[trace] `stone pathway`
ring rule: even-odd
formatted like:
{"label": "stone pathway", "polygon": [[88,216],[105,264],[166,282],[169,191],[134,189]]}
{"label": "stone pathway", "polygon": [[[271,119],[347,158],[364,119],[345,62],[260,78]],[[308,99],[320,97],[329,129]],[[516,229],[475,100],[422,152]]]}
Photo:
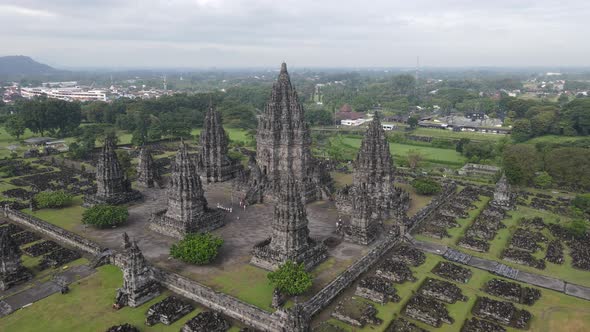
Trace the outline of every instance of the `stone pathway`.
{"label": "stone pathway", "polygon": [[560,279],[519,270],[505,265],[496,261],[471,256],[460,251],[439,244],[428,242],[415,240],[409,236],[406,236],[415,247],[426,252],[442,256],[447,259],[493,273],[525,283],[540,287],[557,291],[572,296],[588,300],[590,300],[590,287],[583,286],[569,283]]}
{"label": "stone pathway", "polygon": [[[61,287],[53,281],[47,281],[10,296],[0,301],[0,318],[9,314],[23,307],[31,304],[60,291]],[[97,271],[86,265],[82,265],[78,266],[75,266],[57,275],[64,279],[67,284],[70,284],[80,279],[89,276]]]}

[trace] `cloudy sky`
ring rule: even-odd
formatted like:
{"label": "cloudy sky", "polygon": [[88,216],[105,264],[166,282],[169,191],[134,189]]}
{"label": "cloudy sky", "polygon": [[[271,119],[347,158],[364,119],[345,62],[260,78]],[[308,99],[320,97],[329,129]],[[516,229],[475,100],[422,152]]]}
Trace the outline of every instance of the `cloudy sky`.
{"label": "cloudy sky", "polygon": [[590,66],[590,4],[585,0],[490,0],[368,0],[362,1],[340,0],[33,0],[0,0],[1,55],[23,54],[57,67],[250,67],[278,65],[283,60],[293,66],[352,67],[386,66],[391,67],[414,66],[418,55],[423,66]]}

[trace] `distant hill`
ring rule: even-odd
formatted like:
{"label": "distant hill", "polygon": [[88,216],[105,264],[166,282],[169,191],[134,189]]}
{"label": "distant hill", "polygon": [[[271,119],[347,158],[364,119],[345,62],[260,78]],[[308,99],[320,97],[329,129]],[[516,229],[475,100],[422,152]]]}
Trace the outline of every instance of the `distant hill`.
{"label": "distant hill", "polygon": [[59,71],[45,64],[40,63],[27,56],[4,56],[0,58],[0,77],[5,76],[13,77],[14,76],[44,75],[53,74]]}

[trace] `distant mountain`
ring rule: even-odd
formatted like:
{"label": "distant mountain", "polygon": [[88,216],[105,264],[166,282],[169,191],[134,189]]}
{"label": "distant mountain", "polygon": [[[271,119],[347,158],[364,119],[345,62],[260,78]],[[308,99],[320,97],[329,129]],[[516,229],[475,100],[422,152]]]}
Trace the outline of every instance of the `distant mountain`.
{"label": "distant mountain", "polygon": [[45,64],[39,63],[27,56],[19,56],[8,56],[0,57],[0,78],[3,76],[7,76],[11,77],[18,76],[43,75],[54,74],[59,71]]}

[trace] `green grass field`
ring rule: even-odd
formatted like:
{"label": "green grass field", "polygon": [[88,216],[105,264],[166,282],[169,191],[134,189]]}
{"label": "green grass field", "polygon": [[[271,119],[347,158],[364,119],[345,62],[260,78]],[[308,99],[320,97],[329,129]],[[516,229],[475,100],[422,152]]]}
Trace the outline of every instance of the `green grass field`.
{"label": "green grass field", "polygon": [[51,223],[62,228],[73,232],[75,228],[81,224],[82,216],[85,209],[82,206],[83,201],[82,197],[76,197],[74,200],[72,205],[61,209],[42,209],[32,212],[28,208],[22,211],[26,213]]}
{"label": "green grass field", "polygon": [[[239,141],[246,142],[250,140],[249,136],[248,135],[248,130],[243,129],[239,128],[224,128],[227,133],[230,140],[235,141]],[[201,130],[199,127],[198,129],[194,129],[191,131],[191,135],[195,136],[200,134]]]}
{"label": "green grass field", "polygon": [[201,309],[195,310],[169,326],[158,324],[152,327],[145,326],[145,314],[149,306],[165,298],[170,293],[166,292],[157,298],[137,308],[126,307],[117,311],[111,308],[118,287],[122,285],[122,272],[115,266],[107,265],[98,268],[97,273],[70,285],[71,292],[65,295],[54,294],[26,308],[17,311],[5,317],[0,319],[0,331],[36,332],[40,330],[61,332],[66,331],[91,332],[104,331],[110,326],[127,323],[137,326],[142,331],[179,331],[186,321],[195,316]]}
{"label": "green grass field", "polygon": [[572,144],[577,141],[584,140],[588,140],[588,136],[584,136],[574,137],[568,136],[548,135],[543,136],[535,137],[525,142],[525,143],[529,144],[544,143],[565,144],[563,145]]}
{"label": "green grass field", "polygon": [[[456,151],[451,149],[444,149],[431,147],[408,145],[396,143],[390,143],[390,150],[393,155],[399,158],[405,158],[409,151],[417,151],[422,154],[425,160],[434,163],[440,163],[458,165],[456,166],[463,165],[466,161],[465,157]],[[342,142],[359,150],[361,144],[362,138],[343,137]]]}
{"label": "green grass field", "polygon": [[476,141],[490,141],[494,142],[498,141],[507,136],[507,135],[498,134],[494,134],[474,132],[455,132],[450,130],[446,130],[431,128],[417,128],[411,132],[412,135],[423,136],[428,136],[436,138],[453,139],[457,139],[465,138]]}

